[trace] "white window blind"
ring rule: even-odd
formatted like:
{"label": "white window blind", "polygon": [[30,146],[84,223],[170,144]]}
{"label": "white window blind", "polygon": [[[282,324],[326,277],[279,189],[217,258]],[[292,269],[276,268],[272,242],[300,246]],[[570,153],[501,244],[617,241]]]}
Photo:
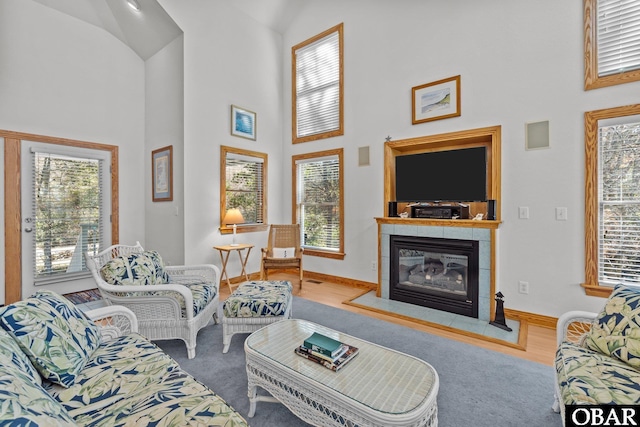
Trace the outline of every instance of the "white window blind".
{"label": "white window blind", "polygon": [[87,274],[84,256],[85,251],[98,252],[104,241],[104,219],[107,208],[103,203],[102,190],[108,169],[103,159],[81,157],[33,151],[33,215],[30,219],[34,226],[35,239],[33,239],[34,267],[35,284],[43,284],[55,281],[70,279]]}
{"label": "white window blind", "polygon": [[340,101],[340,41],[339,32],[335,31],[323,38],[295,50],[294,54],[296,77],[296,133],[298,138],[330,132],[340,129]]}
{"label": "white window blind", "polygon": [[246,224],[250,224],[263,223],[263,207],[264,199],[263,190],[264,186],[263,181],[263,170],[264,164],[263,160],[259,158],[232,153],[228,153],[226,160],[226,205],[225,212],[231,208],[236,208],[240,209]]}
{"label": "white window blind", "polygon": [[599,240],[598,244],[599,264],[599,281],[604,284],[613,285],[620,283],[640,284],[640,116],[634,116],[632,120],[599,122],[598,184],[599,204]]}
{"label": "white window blind", "polygon": [[340,202],[341,198],[340,169],[339,157],[331,156],[296,161],[297,187],[297,220],[302,230],[302,245],[307,248],[311,248],[338,252],[340,248],[341,221]]}
{"label": "white window blind", "polygon": [[640,0],[597,0],[597,22],[596,26],[597,34],[598,72],[599,77],[640,69]]}

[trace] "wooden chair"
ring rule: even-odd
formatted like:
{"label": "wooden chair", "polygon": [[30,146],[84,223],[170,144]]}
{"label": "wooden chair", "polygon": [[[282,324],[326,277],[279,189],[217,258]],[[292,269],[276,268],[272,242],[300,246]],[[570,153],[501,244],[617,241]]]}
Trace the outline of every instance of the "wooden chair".
{"label": "wooden chair", "polygon": [[299,279],[300,289],[302,289],[303,271],[302,261],[303,249],[301,246],[300,231],[300,224],[286,224],[284,225],[271,225],[269,231],[267,247],[262,249],[262,257],[261,280],[268,280],[268,271],[271,269],[297,269],[299,272]]}

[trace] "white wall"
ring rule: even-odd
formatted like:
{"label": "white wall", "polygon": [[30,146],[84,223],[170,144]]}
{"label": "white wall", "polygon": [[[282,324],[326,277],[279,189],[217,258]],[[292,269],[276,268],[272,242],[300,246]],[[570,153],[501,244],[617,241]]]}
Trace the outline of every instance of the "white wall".
{"label": "white wall", "polygon": [[[143,162],[149,161],[144,154],[144,62],[117,39],[102,30],[32,1],[16,0],[0,0],[0,129],[115,145],[119,146],[120,194],[120,239],[144,241],[144,171]],[[0,265],[4,278],[4,240],[0,244]],[[4,279],[0,288],[0,294],[4,295]],[[74,289],[65,288],[59,290],[66,292]]]}
{"label": "white wall", "polygon": [[[283,163],[282,158],[282,91],[281,36],[240,12],[228,2],[197,0],[186,2],[179,0],[159,0],[161,5],[184,32],[184,178],[185,260],[186,264],[207,263],[221,265],[218,253],[213,251],[212,246],[231,243],[232,235],[221,235],[219,231],[220,217],[219,207],[220,197],[220,146],[224,145],[268,153],[268,222],[289,221],[289,206],[282,203],[286,190],[282,190]],[[230,135],[230,106],[233,104],[257,113],[257,141],[252,141]],[[260,248],[266,245],[266,232],[238,234],[237,242],[255,244],[247,266],[249,272],[259,271]],[[233,253],[227,268],[231,278],[240,274],[239,258]]]}
{"label": "white wall", "polygon": [[[177,265],[184,264],[184,170],[183,166],[184,150],[184,84],[183,37],[180,36],[145,62],[145,111],[146,115],[145,144],[145,189],[144,193],[145,207],[145,248],[158,250],[166,264]],[[151,163],[151,154],[153,150],[172,145],[173,167],[173,201],[152,202]]]}
{"label": "white wall", "polygon": [[[377,273],[370,268],[377,255],[377,232],[374,217],[384,215],[383,194],[383,140],[389,135],[395,140],[497,125],[502,126],[502,224],[498,233],[497,287],[504,295],[507,308],[553,316],[572,309],[600,309],[603,299],[586,296],[579,285],[584,279],[584,160],[583,115],[585,111],[637,103],[640,82],[586,92],[583,88],[582,6],[580,2],[505,0],[467,1],[405,0],[401,3],[389,0],[325,0],[311,2],[284,35],[283,61],[284,83],[282,89],[284,104],[284,166],[289,167],[290,155],[341,147],[345,148],[345,202],[346,258],[342,261],[305,257],[305,269],[377,283]],[[290,47],[344,21],[345,53],[345,135],[321,141],[292,145],[290,131]],[[462,117],[411,125],[411,87],[461,74]],[[542,120],[550,121],[550,149],[536,151],[524,151],[524,123]],[[371,167],[357,167],[357,155],[359,146],[371,146]],[[289,200],[290,174],[286,170],[283,179],[283,203]],[[562,222],[554,220],[557,206],[567,207],[569,219]],[[519,294],[517,286],[519,279],[530,282],[529,295]],[[517,215],[519,206],[530,207],[530,220],[520,220]]]}

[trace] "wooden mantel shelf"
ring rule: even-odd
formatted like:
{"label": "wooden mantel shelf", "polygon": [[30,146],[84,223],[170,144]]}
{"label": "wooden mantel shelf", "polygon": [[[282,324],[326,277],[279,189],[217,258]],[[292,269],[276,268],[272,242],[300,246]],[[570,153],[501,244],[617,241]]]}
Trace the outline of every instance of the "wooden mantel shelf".
{"label": "wooden mantel shelf", "polygon": [[414,218],[386,217],[376,217],[375,219],[378,224],[396,224],[409,225],[432,226],[460,227],[477,228],[497,229],[501,223],[501,221],[487,220],[471,220],[449,219],[436,219]]}

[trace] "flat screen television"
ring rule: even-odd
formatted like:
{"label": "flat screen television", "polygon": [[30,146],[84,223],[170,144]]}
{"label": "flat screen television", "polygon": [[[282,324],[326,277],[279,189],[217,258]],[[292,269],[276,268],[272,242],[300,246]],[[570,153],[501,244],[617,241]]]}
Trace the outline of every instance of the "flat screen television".
{"label": "flat screen television", "polygon": [[485,201],[487,197],[487,163],[485,146],[469,148],[396,156],[395,164],[396,201],[403,202],[464,202]]}

